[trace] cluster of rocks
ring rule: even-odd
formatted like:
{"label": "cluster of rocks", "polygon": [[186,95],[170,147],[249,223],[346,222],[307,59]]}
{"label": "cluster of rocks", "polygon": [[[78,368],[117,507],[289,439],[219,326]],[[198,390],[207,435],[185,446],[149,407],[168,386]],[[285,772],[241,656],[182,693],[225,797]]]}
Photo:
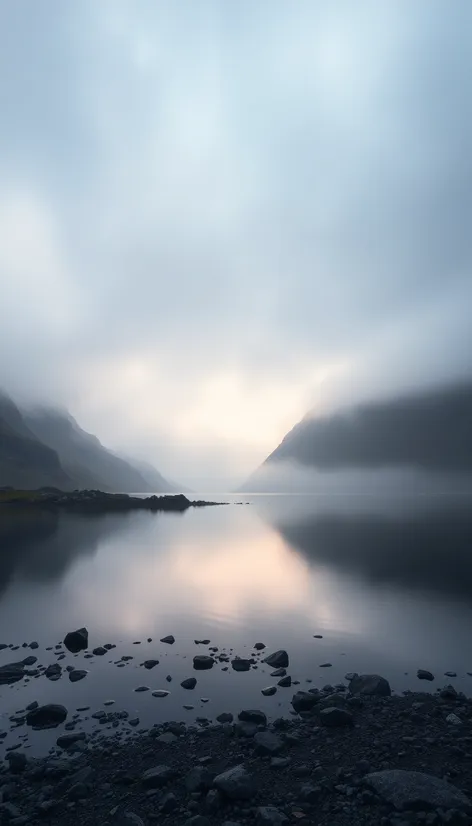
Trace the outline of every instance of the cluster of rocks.
{"label": "cluster of rocks", "polygon": [[[318,826],[436,826],[443,824],[472,825],[472,701],[449,685],[435,696],[426,693],[392,696],[388,681],[378,675],[349,674],[349,683],[297,692],[292,696],[293,719],[280,718],[270,721],[261,709],[243,709],[235,720],[230,712],[219,714],[215,721],[201,717],[198,725],[188,726],[180,722],[157,724],[121,743],[117,733],[103,740],[78,732],[60,732],[55,752],[45,759],[32,759],[19,750],[10,752],[0,774],[0,822],[23,826],[47,819],[50,824],[93,826],[148,826],[155,823],[171,826],[246,826],[282,826],[298,820]],[[36,726],[62,726],[69,714],[64,707],[51,705],[30,709],[26,723]],[[118,713],[101,711],[100,720],[113,724]]]}

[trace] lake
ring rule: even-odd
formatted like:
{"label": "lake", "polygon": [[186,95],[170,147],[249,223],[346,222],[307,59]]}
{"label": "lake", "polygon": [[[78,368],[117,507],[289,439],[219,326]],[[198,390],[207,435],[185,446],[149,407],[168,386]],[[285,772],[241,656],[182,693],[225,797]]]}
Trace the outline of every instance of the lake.
{"label": "lake", "polygon": [[[54,743],[59,731],[34,732],[22,726],[11,731],[9,717],[32,701],[64,703],[71,713],[83,705],[102,710],[104,701],[115,700],[112,709],[128,711],[145,728],[160,720],[194,721],[198,715],[214,719],[221,711],[237,712],[243,707],[262,708],[271,717],[289,713],[293,688],[279,688],[274,696],[262,697],[261,688],[278,683],[261,660],[268,653],[283,647],[290,655],[289,673],[304,689],[342,682],[347,672],[377,672],[388,678],[395,692],[407,689],[433,690],[451,681],[457,689],[472,694],[470,629],[472,625],[472,499],[465,496],[336,496],[218,495],[199,492],[198,498],[228,501],[228,506],[191,509],[182,514],[140,512],[94,515],[13,510],[0,514],[0,642],[21,647],[0,651],[0,665],[34,654],[44,666],[56,661],[57,653],[45,648],[59,644],[67,632],[85,625],[89,632],[89,649],[108,643],[118,646],[105,656],[89,659],[67,653],[61,664],[88,669],[87,678],[71,684],[66,673],[55,683],[43,676],[0,688],[0,729],[8,732],[2,748],[13,745],[20,736],[38,754]],[[209,650],[193,640],[204,639],[232,656],[252,656],[254,643],[263,642],[267,647],[251,671],[237,674],[228,663],[217,662],[210,671],[193,671],[192,656]],[[415,675],[418,668],[429,669],[437,676],[433,683],[420,682]],[[193,692],[181,688],[181,680],[196,675],[198,682]],[[160,662],[148,671],[140,663],[154,657]],[[38,650],[22,649],[21,644],[37,639]],[[176,638],[173,646],[158,641],[169,633]],[[165,698],[152,697],[151,690],[169,690]],[[150,692],[135,693],[138,686],[149,686]],[[96,720],[83,720],[82,726],[98,725]],[[458,673],[454,678],[444,676],[445,670]],[[123,666],[122,656],[134,657]]]}

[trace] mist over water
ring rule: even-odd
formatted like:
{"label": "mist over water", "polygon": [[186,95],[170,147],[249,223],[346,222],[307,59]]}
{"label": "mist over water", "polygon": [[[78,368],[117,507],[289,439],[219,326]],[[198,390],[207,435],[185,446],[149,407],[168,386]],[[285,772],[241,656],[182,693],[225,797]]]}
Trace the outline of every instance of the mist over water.
{"label": "mist over water", "polygon": [[[71,684],[65,675],[54,684],[42,676],[26,685],[1,688],[3,718],[35,699],[46,702],[63,701],[70,709],[86,704],[97,710],[109,698],[148,725],[160,719],[193,719],[197,714],[212,717],[223,711],[237,711],[244,705],[263,707],[270,716],[288,713],[293,690],[280,688],[274,697],[261,697],[260,689],[274,682],[266,665],[241,675],[219,663],[209,672],[193,672],[192,656],[207,650],[193,641],[205,638],[234,655],[249,656],[256,641],[265,642],[268,651],[286,647],[290,657],[289,673],[305,688],[343,681],[346,671],[377,672],[387,677],[396,691],[425,687],[416,680],[416,668],[429,668],[437,677],[430,690],[449,682],[443,672],[455,670],[454,686],[472,695],[469,631],[472,615],[472,498],[447,494],[414,497],[408,493],[385,495],[278,495],[224,496],[231,505],[173,514],[130,513],[101,516],[32,513],[27,520],[14,513],[2,522],[0,625],[5,643],[40,642],[39,661],[46,665],[56,658],[44,649],[61,641],[68,630],[87,625],[90,649],[108,642],[118,645],[108,656],[89,659],[68,654],[63,663],[90,670],[82,682]],[[133,692],[141,684],[171,692],[164,700]],[[33,749],[40,752],[54,735],[29,733]],[[194,692],[185,692],[179,682],[195,673],[199,682]],[[138,665],[153,656],[161,662],[149,672]],[[2,650],[0,663],[13,661],[20,653]],[[167,646],[158,640],[169,633],[176,637],[175,645]],[[122,669],[115,664],[124,654],[135,657]],[[194,706],[193,712],[182,709],[187,702]]]}

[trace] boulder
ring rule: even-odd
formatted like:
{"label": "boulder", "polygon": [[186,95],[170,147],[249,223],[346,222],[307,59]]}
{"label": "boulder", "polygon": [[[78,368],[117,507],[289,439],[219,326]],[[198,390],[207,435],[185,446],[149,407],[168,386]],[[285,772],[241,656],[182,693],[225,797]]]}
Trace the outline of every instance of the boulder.
{"label": "boulder", "polygon": [[345,709],[333,707],[320,710],[320,719],[323,725],[327,727],[336,727],[349,725],[353,725],[354,721],[352,714]]}
{"label": "boulder", "polygon": [[26,717],[26,724],[31,726],[35,729],[44,729],[57,727],[59,725],[67,718],[68,711],[64,706],[57,704],[46,704],[35,709],[29,712]]}
{"label": "boulder", "polygon": [[296,712],[305,711],[309,711],[313,709],[317,704],[319,700],[319,696],[309,692],[302,691],[298,691],[293,695],[291,703],[293,707]]}
{"label": "boulder", "polygon": [[64,639],[64,646],[72,653],[78,653],[79,651],[87,649],[88,645],[88,630],[84,627],[68,633],[67,633]]}
{"label": "boulder", "polygon": [[263,661],[273,668],[287,668],[289,665],[289,658],[287,652],[284,650],[279,650],[267,656]]}
{"label": "boulder", "polygon": [[212,657],[207,655],[196,655],[193,659],[193,666],[195,670],[207,670],[212,668],[214,664],[214,661]]}
{"label": "boulder", "polygon": [[389,683],[385,678],[375,674],[365,674],[363,675],[357,675],[349,682],[349,691],[354,695],[385,696],[391,696],[391,689]]}
{"label": "boulder", "polygon": [[238,765],[225,771],[214,778],[214,786],[228,798],[232,800],[243,800],[251,798],[254,793],[254,788],[251,776],[248,774],[243,765]]}
{"label": "boulder", "polygon": [[265,713],[260,710],[247,709],[242,711],[238,714],[238,718],[240,721],[254,723],[257,725],[267,726],[267,718]]}
{"label": "boulder", "polygon": [[453,809],[472,813],[472,804],[464,793],[444,780],[431,775],[419,772],[394,769],[375,772],[366,775],[364,779],[366,784],[372,788],[378,795],[399,810],[431,810],[440,809],[449,810]]}

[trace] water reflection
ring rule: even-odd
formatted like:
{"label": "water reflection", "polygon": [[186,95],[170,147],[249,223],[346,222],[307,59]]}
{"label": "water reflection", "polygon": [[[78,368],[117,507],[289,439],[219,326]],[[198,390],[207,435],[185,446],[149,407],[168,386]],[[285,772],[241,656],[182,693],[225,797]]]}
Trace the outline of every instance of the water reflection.
{"label": "water reflection", "polygon": [[361,576],[372,583],[390,583],[409,589],[438,592],[448,595],[455,595],[472,602],[472,499],[466,498],[445,503],[440,500],[427,501],[418,500],[413,510],[412,502],[407,512],[402,508],[384,514],[360,512],[348,513],[323,512],[292,521],[278,522],[277,528],[288,543],[302,553],[311,565],[321,563]]}

